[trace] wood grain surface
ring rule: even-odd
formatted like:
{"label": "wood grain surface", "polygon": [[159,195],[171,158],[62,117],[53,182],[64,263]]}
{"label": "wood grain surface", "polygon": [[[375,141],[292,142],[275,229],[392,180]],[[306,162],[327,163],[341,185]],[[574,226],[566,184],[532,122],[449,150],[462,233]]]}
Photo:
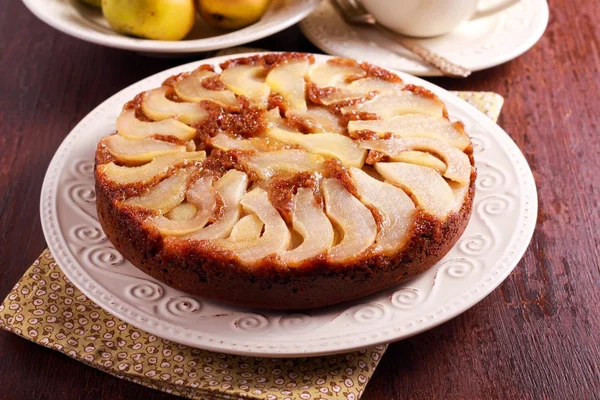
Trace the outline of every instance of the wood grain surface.
{"label": "wood grain surface", "polygon": [[[391,345],[362,399],[366,400],[503,398],[512,399],[600,399],[600,121],[600,29],[597,21],[600,14],[600,1],[551,0],[551,20],[547,31],[538,44],[523,56],[496,68],[475,73],[466,80],[431,79],[445,89],[497,91],[507,99],[499,122],[521,148],[534,171],[539,193],[538,225],[531,245],[519,265],[501,287],[469,311],[436,329]],[[45,246],[38,211],[41,184],[49,161],[66,134],[92,109],[115,92],[155,72],[192,60],[149,58],[134,53],[100,47],[71,38],[48,27],[31,15],[19,1],[11,0],[0,4],[0,299],[4,297]],[[0,399],[166,399],[174,397],[115,378],[5,332],[0,332]],[[317,52],[296,26],[250,45],[271,49]]]}

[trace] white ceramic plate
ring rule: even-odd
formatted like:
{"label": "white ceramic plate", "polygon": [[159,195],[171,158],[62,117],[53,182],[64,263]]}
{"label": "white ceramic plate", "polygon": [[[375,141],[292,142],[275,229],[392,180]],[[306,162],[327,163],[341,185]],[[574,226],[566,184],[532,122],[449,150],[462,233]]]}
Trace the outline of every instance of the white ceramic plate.
{"label": "white ceramic plate", "polygon": [[[415,39],[414,41],[439,54],[451,61],[475,71],[493,67],[515,58],[527,51],[539,40],[546,28],[549,16],[547,0],[522,0],[517,4],[494,15],[465,23],[449,34],[429,39]],[[328,1],[323,1],[312,14],[301,22],[300,26],[304,34],[318,47],[329,54],[366,61],[389,68],[399,70],[420,76],[441,76],[439,71],[423,63],[416,57],[385,35],[370,27],[359,27],[346,24]],[[491,0],[481,0],[483,4]]]}
{"label": "white ceramic plate", "polygon": [[[263,356],[304,356],[337,353],[401,339],[434,327],[463,312],[481,300],[504,280],[521,258],[533,233],[537,211],[537,196],[532,174],[522,154],[506,133],[483,114],[462,100],[440,88],[414,77],[400,73],[405,81],[422,85],[437,94],[447,105],[451,119],[461,119],[473,141],[478,175],[472,216],[466,231],[453,249],[431,270],[403,285],[350,303],[306,312],[275,312],[239,308],[187,295],[149,277],[125,260],[114,248],[101,230],[96,216],[93,170],[94,151],[100,138],[115,131],[115,121],[124,103],[140,92],[158,86],[169,76],[196,68],[200,63],[218,63],[233,56],[224,56],[180,66],[149,77],[119,92],[97,107],[74,128],[61,145],[50,164],[43,185],[41,199],[42,226],[50,249],[67,277],[91,299],[106,310],[137,327],[162,337],[192,346],[229,353]],[[329,57],[318,55],[318,61]]]}
{"label": "white ceramic plate", "polygon": [[41,20],[54,28],[67,34],[83,40],[104,46],[132,50],[145,53],[177,53],[186,54],[220,49],[235,46],[257,40],[280,31],[296,23],[306,16],[318,5],[320,0],[274,0],[261,20],[255,24],[239,30],[227,33],[209,27],[199,20],[192,31],[184,41],[163,41],[149,40],[125,36],[117,33],[110,29],[100,10],[83,4],[78,0],[22,0],[26,7]]}

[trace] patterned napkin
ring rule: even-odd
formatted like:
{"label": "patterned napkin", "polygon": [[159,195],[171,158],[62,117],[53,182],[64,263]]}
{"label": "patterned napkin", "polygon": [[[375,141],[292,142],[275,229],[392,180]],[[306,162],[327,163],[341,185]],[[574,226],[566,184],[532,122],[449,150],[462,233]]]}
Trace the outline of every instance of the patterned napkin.
{"label": "patterned napkin", "polygon": [[[359,399],[387,347],[383,345],[345,354],[312,358],[278,359],[228,355],[189,347],[163,339],[133,327],[100,308],[79,291],[63,274],[47,249],[27,271],[0,306],[0,327],[41,345],[58,351],[86,364],[120,378],[169,393],[197,400],[230,399],[289,400],[294,399]],[[496,122],[504,100],[500,95],[489,92],[456,92],[458,96],[474,105]]]}

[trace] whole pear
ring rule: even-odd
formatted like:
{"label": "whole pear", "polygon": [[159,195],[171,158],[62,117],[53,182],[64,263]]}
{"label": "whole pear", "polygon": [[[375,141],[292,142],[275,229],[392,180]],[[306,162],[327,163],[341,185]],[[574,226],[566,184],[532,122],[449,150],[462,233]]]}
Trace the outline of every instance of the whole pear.
{"label": "whole pear", "polygon": [[102,0],[102,8],[104,16],[112,28],[118,32],[150,39],[161,40],[179,40],[184,38],[193,27],[196,18],[194,0]]}
{"label": "whole pear", "polygon": [[91,6],[99,8],[101,7],[101,1],[103,0],[80,0],[84,3]]}
{"label": "whole pear", "polygon": [[224,29],[232,30],[239,29],[257,22],[265,12],[271,0],[198,0],[199,9],[202,16],[209,25]]}

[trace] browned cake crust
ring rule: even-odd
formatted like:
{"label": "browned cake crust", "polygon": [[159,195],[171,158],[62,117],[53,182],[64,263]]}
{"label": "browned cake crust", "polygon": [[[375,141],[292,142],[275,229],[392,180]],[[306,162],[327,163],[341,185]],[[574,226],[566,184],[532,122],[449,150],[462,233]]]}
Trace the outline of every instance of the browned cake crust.
{"label": "browned cake crust", "polygon": [[145,225],[139,215],[129,210],[116,207],[112,203],[109,189],[99,181],[96,185],[98,216],[102,226],[110,241],[127,260],[152,277],[173,287],[188,293],[233,304],[254,307],[280,309],[304,309],[315,308],[352,300],[392,287],[427,270],[443,257],[452,247],[466,228],[471,211],[474,192],[474,176],[473,172],[468,197],[459,213],[454,214],[442,224],[428,216],[422,215],[414,225],[411,238],[405,249],[393,259],[379,255],[358,260],[348,265],[335,265],[317,259],[298,268],[288,268],[267,258],[259,267],[250,269],[239,266],[233,257],[217,248],[211,248],[206,241],[163,240],[159,233]]}
{"label": "browned cake crust", "polygon": [[[210,241],[163,237],[156,228],[147,222],[148,212],[123,204],[123,200],[145,190],[135,185],[123,186],[115,185],[96,169],[96,193],[98,217],[104,231],[117,250],[136,267],[156,279],[188,293],[237,305],[278,309],[304,309],[320,307],[356,299],[394,286],[421,273],[431,267],[451,249],[465,229],[469,219],[473,202],[476,171],[472,169],[468,191],[460,211],[451,213],[443,222],[418,209],[409,232],[409,241],[394,257],[385,256],[373,246],[347,263],[331,263],[323,255],[294,267],[287,266],[275,255],[264,258],[250,267],[239,263],[235,255]],[[114,160],[101,142],[96,153],[96,167]],[[232,155],[229,164],[219,160],[213,170],[217,176],[230,167],[240,169]],[[369,73],[389,80],[395,78],[372,66]],[[343,176],[338,176],[352,194],[353,187]],[[285,218],[285,199],[276,207]],[[465,150],[473,166],[472,148]],[[264,58],[267,68],[274,63],[269,58]],[[135,101],[126,106],[137,109]],[[210,159],[204,163],[209,169]],[[168,174],[175,173],[173,168]]]}

